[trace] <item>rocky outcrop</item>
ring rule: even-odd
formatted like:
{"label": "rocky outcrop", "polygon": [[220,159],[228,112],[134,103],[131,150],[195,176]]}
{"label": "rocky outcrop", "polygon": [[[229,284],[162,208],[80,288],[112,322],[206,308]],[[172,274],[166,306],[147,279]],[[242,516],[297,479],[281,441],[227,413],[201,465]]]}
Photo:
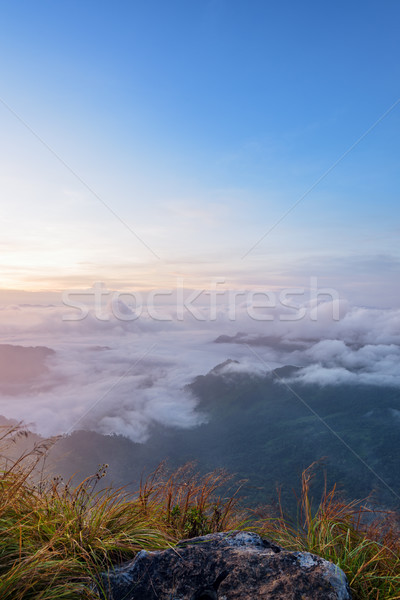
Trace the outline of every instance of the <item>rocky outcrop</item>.
{"label": "rocky outcrop", "polygon": [[258,599],[273,600],[347,600],[351,598],[345,575],[337,566],[307,552],[288,552],[253,533],[243,532],[213,534],[180,542],[176,547],[164,551],[152,552],[140,551],[133,561],[104,575],[103,584],[110,600],[252,600]]}

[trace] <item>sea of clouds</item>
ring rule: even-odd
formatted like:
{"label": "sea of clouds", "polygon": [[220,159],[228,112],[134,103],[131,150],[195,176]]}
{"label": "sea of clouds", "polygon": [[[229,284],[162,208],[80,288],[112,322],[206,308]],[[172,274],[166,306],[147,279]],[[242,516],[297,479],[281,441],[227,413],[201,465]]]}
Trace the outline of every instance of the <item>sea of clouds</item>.
{"label": "sea of clouds", "polygon": [[[153,424],[187,428],[194,427],[208,418],[198,410],[196,400],[185,387],[197,376],[208,373],[212,368],[228,359],[239,361],[226,367],[226,373],[237,371],[259,374],[287,364],[300,366],[295,379],[307,384],[330,385],[345,383],[400,387],[400,310],[354,307],[342,300],[309,301],[297,306],[260,306],[259,298],[252,297],[253,307],[245,297],[234,309],[222,298],[212,307],[200,299],[193,310],[177,309],[174,302],[159,303],[156,313],[145,307],[138,316],[137,308],[119,296],[116,303],[108,300],[100,308],[90,305],[83,311],[62,302],[51,305],[9,305],[0,307],[0,334],[3,345],[45,346],[54,350],[54,354],[46,358],[47,371],[34,381],[26,381],[16,395],[3,390],[0,396],[0,415],[33,424],[37,432],[47,436],[79,429],[92,429],[104,434],[118,433],[140,442],[146,441]],[[223,343],[214,343],[220,335],[228,336]]]}

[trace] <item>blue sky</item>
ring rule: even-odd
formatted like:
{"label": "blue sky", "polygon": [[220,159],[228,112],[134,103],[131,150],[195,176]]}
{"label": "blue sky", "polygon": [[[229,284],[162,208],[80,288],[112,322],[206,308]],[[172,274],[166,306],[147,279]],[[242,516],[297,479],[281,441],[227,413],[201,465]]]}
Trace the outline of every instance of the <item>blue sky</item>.
{"label": "blue sky", "polygon": [[[120,287],[153,287],[171,285],[176,276],[184,277],[190,287],[204,286],[214,277],[225,277],[228,286],[264,286],[304,285],[312,275],[356,302],[368,305],[398,305],[399,255],[399,158],[400,103],[387,115],[243,261],[242,257],[317,180],[400,98],[399,2],[303,2],[240,1],[58,2],[35,2],[1,2],[0,71],[2,104],[0,108],[0,191],[2,199],[2,288],[34,290],[89,286],[98,279]],[[160,261],[89,191],[88,186],[154,251]],[[18,119],[17,114],[79,177],[74,176]]]}

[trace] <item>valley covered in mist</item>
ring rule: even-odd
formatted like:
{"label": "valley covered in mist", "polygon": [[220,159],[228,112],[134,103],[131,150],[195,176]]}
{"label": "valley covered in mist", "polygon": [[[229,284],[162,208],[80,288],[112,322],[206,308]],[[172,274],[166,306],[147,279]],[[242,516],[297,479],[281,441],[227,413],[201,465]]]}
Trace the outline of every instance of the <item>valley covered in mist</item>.
{"label": "valley covered in mist", "polygon": [[[236,320],[232,321],[220,305],[215,320],[198,321],[190,314],[183,320],[156,320],[142,315],[140,319],[117,319],[111,310],[107,319],[97,320],[92,312],[79,321],[65,319],[66,306],[12,306],[2,310],[2,332],[5,343],[0,346],[2,369],[0,411],[6,422],[23,422],[32,433],[31,442],[52,436],[60,436],[52,449],[46,467],[51,473],[61,474],[65,480],[74,475],[78,480],[95,472],[99,464],[108,463],[107,483],[136,487],[141,477],[166,460],[172,469],[191,461],[201,473],[222,467],[244,482],[242,491],[252,505],[274,501],[278,487],[289,504],[302,470],[320,460],[316,492],[322,491],[325,473],[329,485],[336,483],[347,497],[370,497],[379,505],[397,507],[399,486],[400,378],[398,367],[400,357],[399,310],[358,308],[341,301],[339,319],[332,319],[333,301],[304,306],[305,316],[295,322],[277,318],[261,320],[249,319],[248,307],[239,307]],[[125,315],[134,309],[125,304]],[[294,314],[294,308],[280,314]],[[171,306],[162,308],[168,314]]]}

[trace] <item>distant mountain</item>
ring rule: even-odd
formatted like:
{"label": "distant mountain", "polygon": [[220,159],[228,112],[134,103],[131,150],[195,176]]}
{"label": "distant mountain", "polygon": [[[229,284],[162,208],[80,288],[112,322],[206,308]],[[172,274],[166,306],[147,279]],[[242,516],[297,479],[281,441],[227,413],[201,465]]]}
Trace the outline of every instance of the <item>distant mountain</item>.
{"label": "distant mountain", "polygon": [[0,392],[11,394],[18,394],[39,378],[48,372],[46,361],[49,357],[55,354],[54,350],[44,346],[30,347],[6,344],[0,344]]}
{"label": "distant mountain", "polygon": [[268,336],[251,334],[240,332],[233,336],[226,335],[224,334],[217,337],[214,341],[214,343],[221,344],[246,344],[252,346],[267,346],[272,348],[277,351],[285,351],[289,352],[297,350],[302,350],[310,345],[310,343],[317,340],[287,340],[284,338],[276,336]]}
{"label": "distant mountain", "polygon": [[[397,505],[400,488],[400,391],[394,388],[363,385],[305,385],[291,381],[288,388],[284,380],[296,373],[297,367],[288,366],[260,375],[229,371],[232,362],[224,362],[204,376],[198,376],[186,390],[198,399],[198,409],[207,415],[207,422],[193,429],[183,429],[155,426],[145,444],[137,444],[121,436],[104,436],[91,432],[76,432],[58,442],[53,453],[57,470],[67,476],[77,472],[81,476],[94,472],[100,463],[110,463],[109,480],[118,485],[138,482],[144,470],[148,471],[167,458],[173,467],[195,460],[202,472],[222,467],[250,481],[245,489],[249,501],[256,503],[272,501],[277,485],[284,485],[284,497],[290,501],[292,488],[297,485],[301,471],[313,462],[324,458],[329,484],[336,482],[351,497],[363,498],[375,489],[379,503],[392,506]],[[324,483],[322,477],[317,482],[317,492],[322,490]]]}
{"label": "distant mountain", "polygon": [[225,369],[231,365],[235,365],[241,364],[236,360],[228,359],[224,361],[224,362],[217,365],[210,371],[210,374],[217,375],[223,373]]}

